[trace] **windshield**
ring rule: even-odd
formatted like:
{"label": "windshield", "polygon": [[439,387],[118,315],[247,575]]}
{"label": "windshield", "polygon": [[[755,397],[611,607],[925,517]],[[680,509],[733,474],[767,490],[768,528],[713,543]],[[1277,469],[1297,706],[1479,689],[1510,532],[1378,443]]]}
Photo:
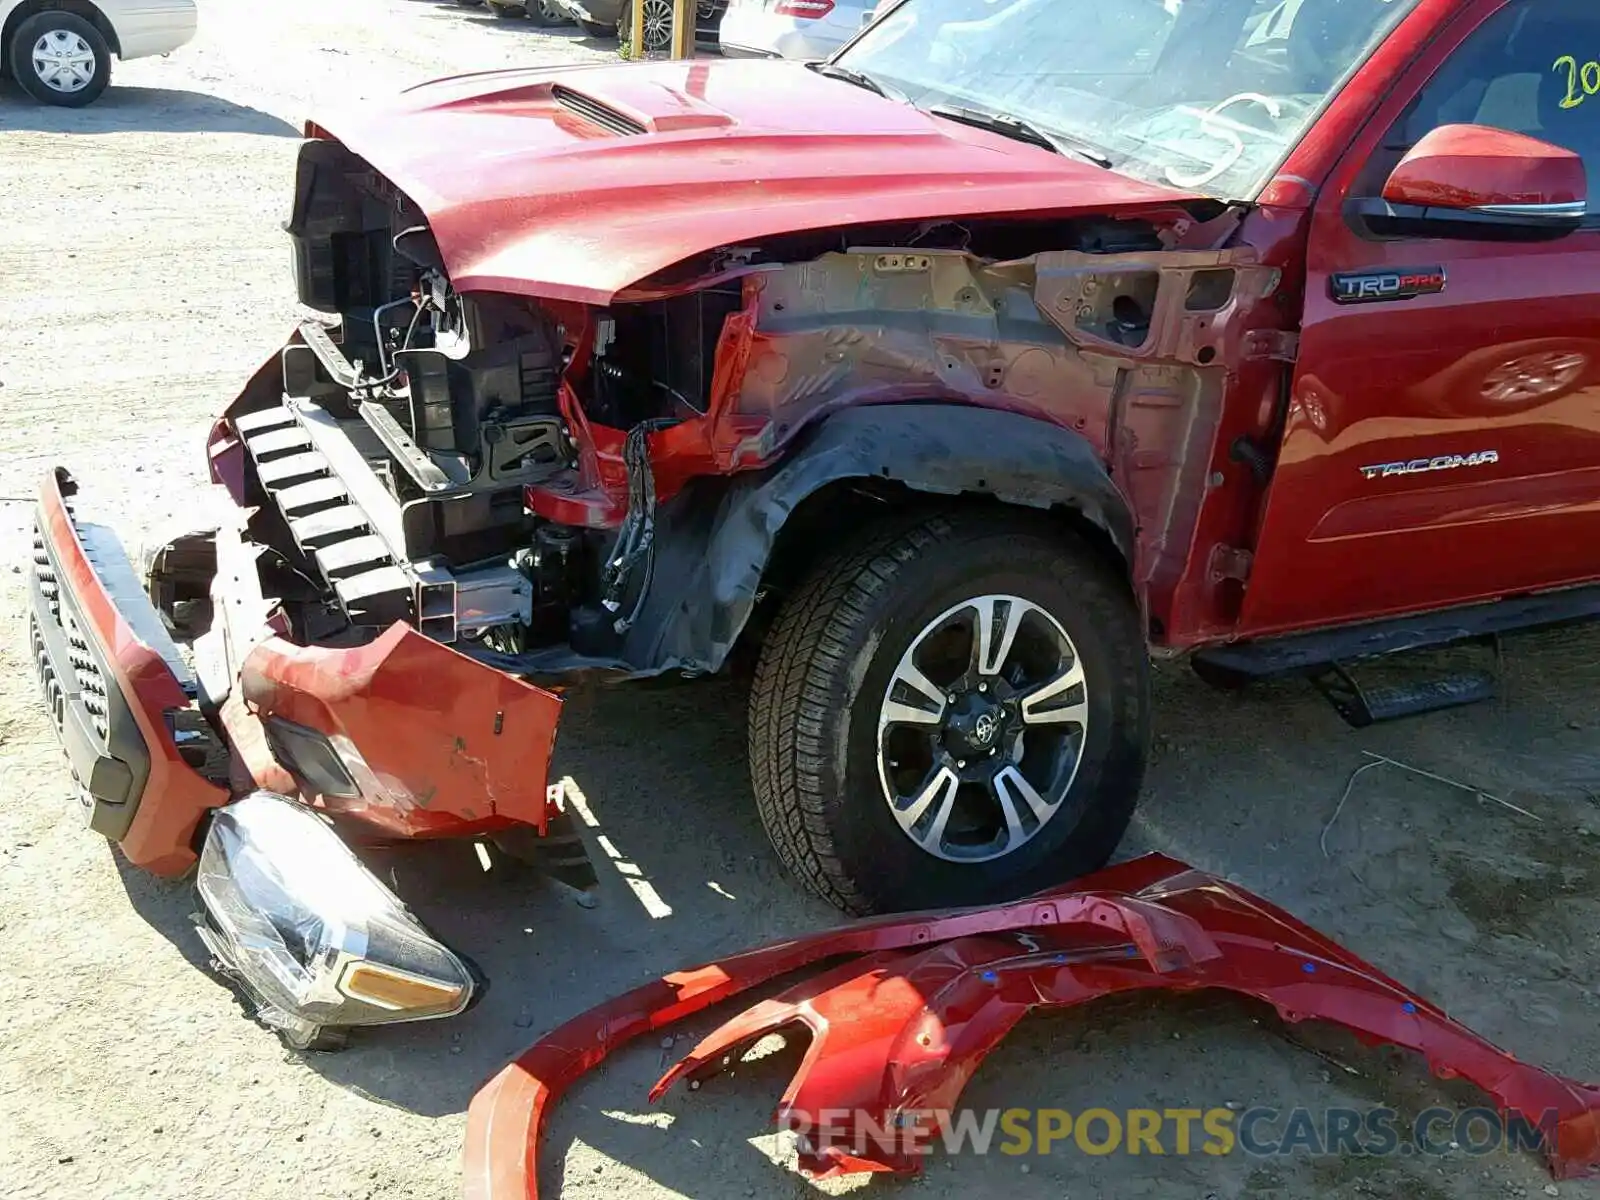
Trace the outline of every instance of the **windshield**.
{"label": "windshield", "polygon": [[923,109],[964,109],[1020,121],[1126,174],[1226,199],[1251,199],[1264,186],[1340,84],[1414,6],[1418,0],[904,0],[833,59]]}

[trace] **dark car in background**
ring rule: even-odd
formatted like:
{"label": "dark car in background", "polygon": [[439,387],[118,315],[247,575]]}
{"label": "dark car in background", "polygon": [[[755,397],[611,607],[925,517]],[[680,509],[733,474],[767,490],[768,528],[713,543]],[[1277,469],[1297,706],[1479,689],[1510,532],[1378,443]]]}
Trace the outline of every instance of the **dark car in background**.
{"label": "dark car in background", "polygon": [[464,7],[485,7],[496,17],[504,19],[529,19],[537,25],[549,27],[570,23],[571,19],[555,0],[455,0]]}

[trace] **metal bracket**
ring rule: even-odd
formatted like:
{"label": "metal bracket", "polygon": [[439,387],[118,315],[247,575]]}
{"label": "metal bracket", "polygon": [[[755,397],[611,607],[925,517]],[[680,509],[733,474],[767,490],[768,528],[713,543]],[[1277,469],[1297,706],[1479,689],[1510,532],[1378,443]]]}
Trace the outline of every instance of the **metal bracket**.
{"label": "metal bracket", "polygon": [[1222,544],[1213,547],[1208,566],[1209,577],[1214,583],[1229,580],[1248,581],[1253,564],[1253,555],[1251,551]]}
{"label": "metal bracket", "polygon": [[414,581],[414,611],[419,631],[439,642],[453,643],[460,637],[505,624],[527,624],[531,618],[533,582],[513,567],[494,566],[456,573],[440,558],[410,565],[410,573]]}
{"label": "metal bracket", "polygon": [[455,641],[458,633],[456,618],[456,583],[453,576],[436,563],[425,563],[414,566],[414,612],[418,631],[433,640],[448,644]]}

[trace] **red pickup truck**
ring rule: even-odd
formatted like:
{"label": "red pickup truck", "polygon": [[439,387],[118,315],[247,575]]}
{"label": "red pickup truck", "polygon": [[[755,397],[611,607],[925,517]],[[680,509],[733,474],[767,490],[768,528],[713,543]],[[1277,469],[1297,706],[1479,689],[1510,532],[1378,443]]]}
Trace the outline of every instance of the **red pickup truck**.
{"label": "red pickup truck", "polygon": [[1111,856],[1131,817],[1146,760],[1150,657],[1185,655],[1220,685],[1287,670],[1315,677],[1356,723],[1473,698],[1482,681],[1459,676],[1400,691],[1363,690],[1351,662],[1600,612],[1600,212],[1585,167],[1600,160],[1600,7],[1587,0],[901,0],[827,63],[703,61],[504,71],[444,80],[306,127],[288,227],[305,320],[227,407],[209,439],[211,476],[224,494],[210,529],[162,548],[141,581],[105,531],[78,522],[60,471],[41,498],[31,636],[93,825],[145,868],[178,875],[198,862],[204,938],[269,1021],[301,1045],[342,1026],[456,1013],[479,988],[471,963],[434,941],[349,853],[342,838],[478,837],[584,877],[570,812],[546,778],[564,682],[753,671],[749,739],[753,795],[780,856],[809,887],[850,912],[985,902],[1090,870]]}

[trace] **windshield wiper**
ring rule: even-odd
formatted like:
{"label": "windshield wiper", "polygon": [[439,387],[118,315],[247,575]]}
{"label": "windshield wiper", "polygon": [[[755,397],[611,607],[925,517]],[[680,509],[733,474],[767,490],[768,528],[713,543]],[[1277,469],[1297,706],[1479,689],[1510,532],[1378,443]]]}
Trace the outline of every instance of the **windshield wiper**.
{"label": "windshield wiper", "polygon": [[874,92],[879,95],[897,102],[910,104],[909,98],[905,94],[862,71],[825,61],[806,64],[815,72],[830,78],[834,78]]}
{"label": "windshield wiper", "polygon": [[1047,131],[1022,119],[1005,114],[970,108],[949,106],[932,106],[927,111],[932,115],[992,132],[1047,149],[1066,156],[1074,157],[1105,169],[1110,169],[1113,162],[1097,149],[1084,143],[1052,131]]}

